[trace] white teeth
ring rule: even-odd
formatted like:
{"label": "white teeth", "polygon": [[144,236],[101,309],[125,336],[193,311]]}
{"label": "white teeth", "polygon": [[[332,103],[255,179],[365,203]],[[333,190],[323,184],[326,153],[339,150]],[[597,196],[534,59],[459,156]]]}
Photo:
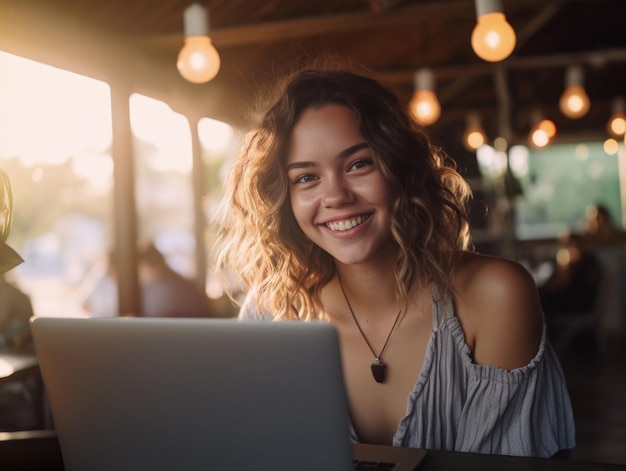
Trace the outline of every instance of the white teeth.
{"label": "white teeth", "polygon": [[363,223],[368,217],[363,216],[359,216],[352,219],[343,221],[335,222],[328,223],[327,225],[331,230],[343,232]]}

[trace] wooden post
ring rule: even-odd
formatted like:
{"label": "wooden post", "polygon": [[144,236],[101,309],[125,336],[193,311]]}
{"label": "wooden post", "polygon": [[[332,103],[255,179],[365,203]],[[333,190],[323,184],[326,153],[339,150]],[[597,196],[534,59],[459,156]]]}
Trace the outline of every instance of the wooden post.
{"label": "wooden post", "polygon": [[130,121],[129,99],[131,87],[124,81],[115,81],[111,86],[112,128],[113,132],[112,147],[112,153],[114,165],[114,202],[113,233],[115,256],[114,262],[117,275],[119,312],[121,315],[132,314],[138,316],[142,315],[141,294],[138,278],[136,249],[137,243],[137,227],[135,193],[135,162],[133,150],[133,142]]}

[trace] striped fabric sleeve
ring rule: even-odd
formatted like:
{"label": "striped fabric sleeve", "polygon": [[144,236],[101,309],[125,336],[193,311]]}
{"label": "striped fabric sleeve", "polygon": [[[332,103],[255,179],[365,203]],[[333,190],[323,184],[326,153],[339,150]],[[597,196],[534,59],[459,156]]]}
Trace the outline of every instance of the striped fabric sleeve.
{"label": "striped fabric sleeve", "polygon": [[562,370],[554,352],[547,340],[545,332],[537,355],[528,365],[511,371],[484,365],[470,365],[466,397],[460,419],[455,449],[462,451],[521,456],[551,457],[561,450],[570,449],[575,447],[574,422],[570,400]]}

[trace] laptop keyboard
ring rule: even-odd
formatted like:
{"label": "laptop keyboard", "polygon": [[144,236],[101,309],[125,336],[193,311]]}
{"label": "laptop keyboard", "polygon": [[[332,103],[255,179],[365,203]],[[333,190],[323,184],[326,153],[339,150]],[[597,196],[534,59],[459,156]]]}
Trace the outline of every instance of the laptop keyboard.
{"label": "laptop keyboard", "polygon": [[382,462],[366,460],[353,460],[354,468],[353,466],[354,471],[388,471],[392,470],[396,467],[396,463],[386,462]]}

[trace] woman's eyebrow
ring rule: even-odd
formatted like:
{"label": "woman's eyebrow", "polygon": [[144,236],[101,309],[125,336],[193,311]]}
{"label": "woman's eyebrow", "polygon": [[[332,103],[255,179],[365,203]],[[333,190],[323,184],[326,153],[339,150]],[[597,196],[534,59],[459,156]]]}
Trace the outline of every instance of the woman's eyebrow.
{"label": "woman's eyebrow", "polygon": [[[361,150],[369,147],[369,143],[363,142],[349,147],[343,151],[339,152],[338,157],[343,159],[352,155]],[[316,163],[311,161],[300,161],[298,162],[293,162],[286,166],[286,171],[291,171],[289,170],[295,169],[308,168],[316,166]]]}
{"label": "woman's eyebrow", "polygon": [[339,157],[342,158],[348,157],[361,150],[370,146],[367,142],[363,142],[358,144],[357,144],[350,147],[344,150],[339,153]]}
{"label": "woman's eyebrow", "polygon": [[300,161],[298,162],[294,162],[286,166],[286,171],[289,171],[293,169],[309,168],[314,166],[317,165],[313,162],[309,161]]}

